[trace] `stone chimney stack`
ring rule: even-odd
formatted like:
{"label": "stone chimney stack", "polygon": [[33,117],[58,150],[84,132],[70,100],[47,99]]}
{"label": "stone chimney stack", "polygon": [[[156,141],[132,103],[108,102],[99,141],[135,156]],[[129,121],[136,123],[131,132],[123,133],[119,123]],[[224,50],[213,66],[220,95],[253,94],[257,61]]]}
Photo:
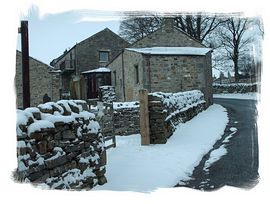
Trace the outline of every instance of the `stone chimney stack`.
{"label": "stone chimney stack", "polygon": [[171,32],[173,30],[174,24],[174,18],[172,17],[165,17],[163,21],[163,28],[165,32]]}

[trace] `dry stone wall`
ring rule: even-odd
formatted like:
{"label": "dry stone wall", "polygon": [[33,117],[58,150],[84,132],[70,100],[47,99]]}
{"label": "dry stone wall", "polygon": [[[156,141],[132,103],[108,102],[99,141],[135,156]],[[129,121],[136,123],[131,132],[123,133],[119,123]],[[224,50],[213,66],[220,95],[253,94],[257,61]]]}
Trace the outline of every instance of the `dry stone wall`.
{"label": "dry stone wall", "polygon": [[100,100],[107,103],[111,103],[116,101],[116,99],[115,88],[112,86],[101,86],[99,87],[100,93]]}
{"label": "dry stone wall", "polygon": [[150,144],[162,144],[166,143],[168,139],[172,134],[176,127],[179,123],[183,123],[191,119],[195,116],[200,112],[205,109],[205,103],[204,96],[202,92],[198,90],[191,91],[175,93],[166,93],[160,92],[152,93],[148,94],[149,121],[150,127]]}
{"label": "dry stone wall", "polygon": [[139,102],[135,101],[136,102],[130,102],[114,103],[114,111],[113,115],[114,131],[115,135],[125,135],[136,134],[140,132],[139,111]]}
{"label": "dry stone wall", "polygon": [[97,184],[101,185],[107,182],[105,177],[106,167],[106,150],[105,152],[103,137],[100,131],[100,127],[98,123],[95,119],[95,115],[89,112],[86,102],[81,100],[62,100],[55,103],[53,102],[42,104],[37,107],[28,108],[24,110],[17,110],[17,151],[18,165],[16,173],[16,178],[22,181],[29,181],[34,184],[41,185],[44,187],[54,189],[91,189]]}
{"label": "dry stone wall", "polygon": [[233,84],[213,84],[213,93],[240,93],[257,92],[258,90],[258,84],[256,83],[237,83]]}
{"label": "dry stone wall", "polygon": [[102,132],[103,136],[108,137],[106,136],[121,135],[127,135],[140,133],[139,114],[139,104],[138,100],[133,102],[114,102],[110,104],[108,103],[103,103],[103,106],[102,115],[100,118],[98,111],[99,113],[99,108],[95,105],[92,110],[94,110],[93,113],[95,114],[98,121],[101,127]]}

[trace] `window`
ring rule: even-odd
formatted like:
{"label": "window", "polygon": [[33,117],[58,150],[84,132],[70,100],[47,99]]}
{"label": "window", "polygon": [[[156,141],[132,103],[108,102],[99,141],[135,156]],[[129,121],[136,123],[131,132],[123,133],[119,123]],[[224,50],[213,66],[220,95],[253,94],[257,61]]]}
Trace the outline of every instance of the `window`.
{"label": "window", "polygon": [[65,61],[63,61],[62,63],[61,61],[60,68],[61,70],[65,69]]}
{"label": "window", "polygon": [[117,84],[116,71],[113,71],[114,82],[114,86],[118,85]]}
{"label": "window", "polygon": [[133,66],[135,67],[135,84],[139,84],[139,70],[138,65]]}
{"label": "window", "polygon": [[99,61],[106,62],[110,61],[109,60],[109,51],[99,51]]}

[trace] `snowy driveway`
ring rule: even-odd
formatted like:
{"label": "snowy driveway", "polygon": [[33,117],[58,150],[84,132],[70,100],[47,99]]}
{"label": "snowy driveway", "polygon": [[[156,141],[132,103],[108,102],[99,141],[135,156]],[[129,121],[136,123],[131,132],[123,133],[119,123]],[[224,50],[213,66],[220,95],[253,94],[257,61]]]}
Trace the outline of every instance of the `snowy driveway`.
{"label": "snowy driveway", "polygon": [[150,192],[160,188],[172,187],[177,184],[180,180],[188,180],[190,177],[194,168],[198,165],[203,156],[209,151],[218,139],[220,139],[224,132],[228,119],[226,109],[219,105],[214,104],[205,111],[202,112],[197,116],[184,124],[180,124],[166,144],[158,145],[140,146],[140,134],[128,136],[116,137],[117,143],[117,147],[113,149],[109,149],[107,153],[107,171],[106,176],[108,181],[105,185],[96,187],[92,190],[136,191],[139,192]]}

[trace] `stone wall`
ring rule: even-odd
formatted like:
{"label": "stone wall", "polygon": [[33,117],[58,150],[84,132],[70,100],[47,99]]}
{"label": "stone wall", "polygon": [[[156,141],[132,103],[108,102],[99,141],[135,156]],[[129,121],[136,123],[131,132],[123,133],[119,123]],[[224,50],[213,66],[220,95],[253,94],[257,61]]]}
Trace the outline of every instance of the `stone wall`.
{"label": "stone wall", "polygon": [[163,26],[162,27],[151,34],[133,44],[132,47],[137,47],[135,48],[144,47],[205,47],[200,42],[188,35],[188,34],[183,32],[179,29],[173,26],[173,19],[167,19]]}
{"label": "stone wall", "polygon": [[100,101],[106,102],[107,103],[111,103],[115,101],[116,101],[116,99],[115,88],[112,86],[100,86],[99,88],[100,92],[99,90],[100,96]]}
{"label": "stone wall", "polygon": [[107,67],[111,69],[111,76],[112,84],[115,88],[116,96],[116,101],[123,101],[124,97],[123,86],[123,60],[122,62],[123,57],[123,53],[122,53],[116,57],[113,61],[113,63],[110,63]]}
{"label": "stone wall", "polygon": [[[138,53],[126,50],[122,53],[111,63],[107,66],[111,69],[112,77],[112,84],[115,88],[117,101],[129,101],[138,100],[138,90],[145,87],[144,86],[145,77],[147,77],[146,73],[144,71],[143,59],[142,55]],[[139,83],[135,82],[135,66],[138,66],[139,72]]]}
{"label": "stone wall", "polygon": [[213,84],[213,92],[214,94],[223,93],[240,93],[257,92],[259,90],[258,85],[260,84],[256,83],[233,83],[231,84]]}
{"label": "stone wall", "polygon": [[88,107],[85,101],[77,100],[62,100],[55,103],[51,102],[39,105],[38,107],[28,108],[24,110],[17,110],[17,145],[18,167],[15,175],[18,180],[25,181],[29,181],[34,184],[47,188],[56,189],[92,189],[96,184],[103,185],[106,181],[105,173],[106,171],[106,151],[104,147],[103,137],[100,131],[100,127],[98,123],[95,119],[95,115],[88,111]]}
{"label": "stone wall", "polygon": [[[206,106],[213,104],[211,52],[208,53],[204,56],[197,56],[193,55],[186,56],[162,54],[158,55],[143,54],[125,49],[121,54],[108,65],[112,72],[113,85],[115,86],[117,99],[119,101],[131,101],[138,100],[138,93],[140,89],[146,89],[150,92],[155,92],[159,91],[166,92],[174,92],[187,91],[196,89],[200,90],[205,94]],[[139,41],[130,46],[134,48],[149,47],[206,47],[199,42],[176,28],[169,21],[161,28]],[[136,82],[136,76],[135,67],[138,67],[139,83]]]}
{"label": "stone wall", "polygon": [[[39,104],[43,103],[43,97],[46,93],[50,97],[52,101],[56,101],[60,99],[60,95],[59,90],[60,86],[59,79],[59,72],[53,72],[51,67],[29,56],[29,67],[30,87],[30,106],[36,106]],[[19,50],[16,53],[16,71],[15,82],[17,101],[17,108],[23,108],[22,77],[22,54]]]}
{"label": "stone wall", "polygon": [[[123,55],[124,59],[123,64],[124,62],[124,75],[125,77],[123,81],[125,88],[124,86],[125,97],[122,101],[133,101],[138,100],[138,91],[143,88],[144,88],[144,77],[146,77],[146,75],[143,70],[144,70],[143,63],[143,59],[142,55],[138,53],[125,50],[124,54]],[[139,82],[137,84],[136,79],[136,65],[138,68],[138,73],[139,77],[138,78]]]}
{"label": "stone wall", "polygon": [[[64,93],[69,92],[69,87],[70,81],[74,75],[78,75],[82,72],[99,68],[100,67],[104,67],[110,61],[116,57],[122,50],[124,48],[129,46],[129,43],[127,42],[109,29],[105,28],[99,32],[87,38],[75,45],[68,51],[65,53],[58,59],[53,60],[53,66],[60,69],[60,64],[64,62],[66,63],[66,72],[61,75],[63,83],[62,87],[61,87]],[[100,61],[99,56],[99,51],[109,51],[109,57],[108,61]],[[72,60],[72,65],[74,66],[70,70],[70,60]]]}
{"label": "stone wall", "polygon": [[205,79],[204,81],[205,85],[205,89],[201,89],[201,90],[204,94],[204,98],[206,102],[206,106],[208,107],[208,106],[213,104],[213,90],[212,86],[213,82],[212,71],[212,56],[211,52],[208,52],[205,57],[204,68],[204,75]]}
{"label": "stone wall", "polygon": [[104,136],[104,137],[116,135],[114,133],[114,114],[113,105],[109,103],[104,103],[104,106],[102,111],[103,115],[101,116],[100,117],[98,112],[94,113],[96,114],[96,117],[101,126],[102,133]]}
{"label": "stone wall", "polygon": [[[77,57],[77,67],[79,71],[79,73],[90,69],[94,69],[105,66],[105,65],[117,55],[121,52],[122,49],[129,46],[129,44],[124,40],[116,34],[107,28],[103,30],[88,38],[77,44],[77,49],[76,53]],[[99,59],[99,51],[109,51],[109,61],[107,62],[101,62]]]}
{"label": "stone wall", "polygon": [[121,135],[127,135],[140,133],[139,116],[139,102],[135,101],[133,102],[113,102],[113,104],[105,103],[103,103],[104,106],[102,112],[103,112],[101,116],[97,116],[99,115],[98,110],[99,109],[96,102],[91,102],[89,103],[93,104],[93,113],[95,114],[98,121],[101,127],[102,132],[103,136],[108,137],[106,136]]}
{"label": "stone wall", "polygon": [[117,135],[125,135],[136,134],[140,133],[139,113],[139,102],[131,102],[127,103],[115,103],[114,106],[113,120],[114,126],[114,134]]}
{"label": "stone wall", "polygon": [[150,92],[171,92],[175,93],[184,91],[197,90],[201,90],[204,94],[207,106],[211,105],[213,100],[211,83],[212,85],[212,71],[208,68],[212,66],[208,64],[209,60],[211,61],[211,54],[206,56],[152,56],[148,57],[150,70],[151,75],[150,78],[151,83],[149,88]]}
{"label": "stone wall", "polygon": [[164,93],[160,92],[152,93],[148,94],[148,100],[150,132],[150,144],[165,144],[170,136],[171,136],[176,127],[179,123],[183,123],[191,119],[195,116],[200,112],[205,109],[205,102],[202,91],[195,90],[191,91],[176,93]]}
{"label": "stone wall", "polygon": [[[165,55],[161,56],[149,55],[144,55],[131,51],[125,50],[125,52],[118,57],[114,62],[108,65],[113,72],[117,73],[117,82],[124,82],[124,84],[117,85],[113,80],[113,84],[116,88],[116,98],[121,101],[131,101],[138,100],[138,91],[143,88],[148,89],[149,92],[176,92],[187,91],[197,89],[202,91],[205,96],[207,107],[213,103],[212,86],[212,72],[209,68],[211,65],[211,54],[209,53],[205,56],[169,56]],[[139,77],[139,83],[135,83],[135,66],[138,65]],[[125,71],[125,80],[123,80],[123,72],[119,67],[122,61]],[[120,60],[123,54],[123,61]],[[125,96],[122,94],[125,93]]]}

